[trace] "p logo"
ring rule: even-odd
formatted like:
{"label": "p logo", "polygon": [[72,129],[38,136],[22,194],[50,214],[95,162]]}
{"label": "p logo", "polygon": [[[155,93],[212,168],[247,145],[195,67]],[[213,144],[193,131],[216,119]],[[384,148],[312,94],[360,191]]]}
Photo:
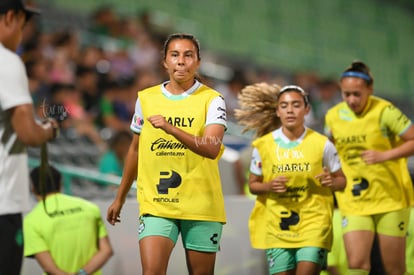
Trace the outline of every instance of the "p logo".
{"label": "p logo", "polygon": [[170,172],[166,171],[161,171],[160,174],[159,184],[157,185],[157,189],[159,194],[168,194],[168,189],[170,188],[174,188],[178,187],[181,183],[181,177],[177,172],[173,171]]}
{"label": "p logo", "polygon": [[[353,187],[352,192],[353,196],[359,196],[361,195],[361,191],[368,189],[369,185],[368,181],[364,178],[360,178],[358,183],[354,184],[353,183]],[[354,179],[354,182],[358,181],[358,179]]]}
{"label": "p logo", "polygon": [[[284,217],[281,218],[280,226],[281,230],[289,230],[289,228],[290,226],[298,224],[300,220],[300,218],[297,212],[291,211],[290,216]],[[284,211],[280,213],[283,215],[287,215],[290,213],[286,211]]]}

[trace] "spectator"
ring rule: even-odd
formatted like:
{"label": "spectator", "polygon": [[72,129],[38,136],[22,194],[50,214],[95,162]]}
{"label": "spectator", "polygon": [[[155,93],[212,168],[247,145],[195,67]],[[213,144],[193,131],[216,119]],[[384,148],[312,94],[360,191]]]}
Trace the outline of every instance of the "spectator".
{"label": "spectator", "polygon": [[75,273],[81,275],[92,274],[96,275],[101,274],[100,268],[109,260],[113,253],[108,234],[102,219],[98,206],[81,198],[74,197],[60,193],[61,187],[61,173],[52,166],[33,168],[30,174],[32,185],[32,190],[38,202],[32,210],[24,219],[24,239],[25,245],[24,256],[35,258],[46,274],[61,274],[69,275]]}
{"label": "spectator", "polygon": [[100,35],[108,36],[112,36],[116,34],[116,30],[114,30],[118,25],[118,16],[114,11],[113,7],[110,5],[103,5],[96,9],[91,17],[92,21],[91,28],[88,30],[95,34]]}
{"label": "spectator", "polygon": [[105,89],[102,97],[100,101],[100,116],[99,121],[102,127],[107,128],[114,132],[118,131],[129,130],[130,128],[130,120],[133,114],[133,108],[128,107],[132,102],[129,97],[130,93],[129,89],[132,87],[132,82],[129,80],[119,81],[113,81],[108,84]]}
{"label": "spectator", "polygon": [[94,45],[86,45],[81,48],[80,52],[76,61],[76,66],[83,68],[94,68],[97,75],[95,84],[98,90],[101,92],[109,80],[107,79],[109,78],[108,74],[110,70],[110,63],[108,59],[104,50],[100,46]]}
{"label": "spectator", "polygon": [[98,74],[95,67],[77,66],[76,69],[76,88],[80,91],[81,103],[85,111],[87,116],[92,122],[96,121],[99,114],[99,103],[101,95],[98,85]]}
{"label": "spectator", "polygon": [[124,167],[125,158],[127,154],[132,138],[132,137],[129,131],[117,131],[111,139],[109,143],[109,149],[104,153],[99,162],[99,171],[103,173],[114,174],[112,175],[122,176],[122,172]]}
{"label": "spectator", "polygon": [[100,135],[100,134],[93,122],[87,114],[82,105],[80,92],[76,88],[74,85],[68,84],[62,84],[56,83],[51,87],[52,95],[52,102],[47,105],[49,109],[48,114],[54,117],[61,122],[63,136],[68,131],[66,130],[74,129],[77,136],[80,137],[85,137],[99,148],[102,152],[106,150],[107,144]]}
{"label": "spectator", "polygon": [[135,69],[139,71],[149,70],[151,71],[160,69],[160,65],[159,52],[160,50],[157,43],[155,42],[147,31],[148,30],[139,29],[135,35],[135,40],[134,46],[130,48],[128,52],[131,59],[134,63]]}
{"label": "spectator", "polygon": [[49,65],[48,61],[43,58],[39,57],[37,58],[33,58],[32,60],[25,63],[29,81],[29,87],[35,106],[38,107],[44,104],[45,101],[50,102],[51,98],[50,97],[51,92],[50,91],[50,85],[48,77],[48,73]]}
{"label": "spectator", "polygon": [[327,111],[336,104],[341,101],[341,96],[338,83],[332,79],[329,78],[320,80],[314,91],[314,96],[311,102],[313,111],[314,119],[314,123],[313,127],[319,132],[323,133],[324,119]]}
{"label": "spectator", "polygon": [[236,122],[234,113],[238,106],[238,96],[241,91],[248,83],[243,71],[239,70],[235,70],[230,80],[226,83],[218,85],[215,87],[217,91],[219,91],[223,96],[225,100],[228,119],[229,121]]}

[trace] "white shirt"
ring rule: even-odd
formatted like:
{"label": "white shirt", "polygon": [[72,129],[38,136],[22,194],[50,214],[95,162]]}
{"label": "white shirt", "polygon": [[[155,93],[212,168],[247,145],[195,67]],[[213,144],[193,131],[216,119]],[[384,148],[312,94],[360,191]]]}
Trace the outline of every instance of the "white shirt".
{"label": "white shirt", "polygon": [[30,199],[28,161],[26,149],[24,144],[18,140],[11,123],[9,110],[17,106],[27,104],[32,104],[32,99],[29,91],[28,80],[23,62],[18,55],[6,48],[0,43],[0,58],[1,62],[0,67],[0,215],[21,213],[28,210],[30,206]]}

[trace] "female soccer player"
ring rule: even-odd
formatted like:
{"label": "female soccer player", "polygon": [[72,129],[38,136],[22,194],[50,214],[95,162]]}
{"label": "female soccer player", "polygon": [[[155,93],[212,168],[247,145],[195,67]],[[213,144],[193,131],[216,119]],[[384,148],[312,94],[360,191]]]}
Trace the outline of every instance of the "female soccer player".
{"label": "female soccer player", "polygon": [[224,148],[222,142],[226,125],[226,112],[224,100],[218,92],[204,85],[196,79],[196,72],[200,64],[200,51],[198,41],[190,34],[173,34],[165,41],[163,64],[169,75],[169,80],[161,84],[139,92],[131,128],[135,134],[128,152],[122,180],[116,198],[108,210],[107,219],[112,225],[120,221],[120,211],[133,181],[137,175],[138,199],[140,209],[139,236],[139,243],[143,274],[166,274],[170,255],[180,233],[184,246],[189,274],[214,274],[216,254],[219,248],[223,224],[226,222],[224,203],[218,167],[218,161]]}
{"label": "female soccer player", "polygon": [[250,238],[253,247],[266,250],[270,274],[319,274],[326,263],[326,256],[332,245],[333,192],[343,189],[346,181],[334,146],[328,138],[304,126],[305,116],[310,110],[308,96],[301,87],[290,85],[281,89],[277,86],[261,83],[244,88],[240,96],[240,109],[235,114],[246,127],[259,133],[258,138],[253,141],[253,149],[249,180],[250,191],[258,196],[249,221]]}
{"label": "female soccer player", "polygon": [[326,116],[326,134],[330,135],[335,144],[339,154],[347,180],[347,185],[345,191],[337,196],[343,220],[344,241],[350,270],[348,274],[368,274],[371,268],[370,254],[375,234],[377,234],[384,268],[387,274],[404,274],[406,270],[405,263],[405,252],[407,228],[413,196],[412,184],[408,170],[406,157],[414,154],[414,127],[411,121],[397,108],[389,101],[373,96],[373,86],[374,80],[367,65],[359,61],[354,61],[341,75],[340,84],[343,101],[330,109]]}

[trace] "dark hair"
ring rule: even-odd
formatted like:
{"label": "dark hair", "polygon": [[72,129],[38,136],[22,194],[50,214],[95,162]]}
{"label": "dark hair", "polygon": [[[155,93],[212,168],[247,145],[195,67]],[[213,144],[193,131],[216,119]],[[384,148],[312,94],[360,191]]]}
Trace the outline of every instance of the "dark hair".
{"label": "dark hair", "polygon": [[76,67],[75,72],[77,77],[81,77],[91,73],[94,74],[96,74],[97,73],[95,68],[93,67],[80,65]]}
{"label": "dark hair", "polygon": [[0,14],[4,14],[8,12],[7,11],[11,10],[18,11],[22,11],[24,12],[26,17],[26,21],[27,21],[34,15],[39,15],[41,11],[37,9],[24,4],[22,0],[1,0],[0,3]]}
{"label": "dark hair", "polygon": [[198,60],[201,60],[200,53],[200,45],[198,40],[192,34],[180,33],[176,33],[168,36],[164,43],[163,50],[163,59],[167,58],[166,57],[169,44],[174,40],[181,39],[188,40],[192,42],[196,48],[197,50],[197,54]]}
{"label": "dark hair", "polygon": [[302,96],[304,100],[305,106],[308,106],[310,102],[309,103],[309,98],[308,93],[305,92],[300,86],[294,85],[288,85],[283,87],[282,87],[279,92],[277,97],[277,101],[279,101],[280,96],[284,93],[289,91],[290,92],[294,92],[298,93]]}
{"label": "dark hair", "polygon": [[47,169],[46,173],[45,182],[43,183],[40,182],[40,167],[36,167],[30,171],[30,177],[34,191],[37,195],[45,195],[51,193],[59,192],[61,187],[61,175],[59,171],[55,168],[53,166],[47,165]]}
{"label": "dark hair", "polygon": [[356,60],[351,63],[344,71],[341,76],[341,79],[345,77],[358,77],[364,80],[368,86],[374,85],[373,84],[374,80],[371,73],[369,68],[364,62]]}

